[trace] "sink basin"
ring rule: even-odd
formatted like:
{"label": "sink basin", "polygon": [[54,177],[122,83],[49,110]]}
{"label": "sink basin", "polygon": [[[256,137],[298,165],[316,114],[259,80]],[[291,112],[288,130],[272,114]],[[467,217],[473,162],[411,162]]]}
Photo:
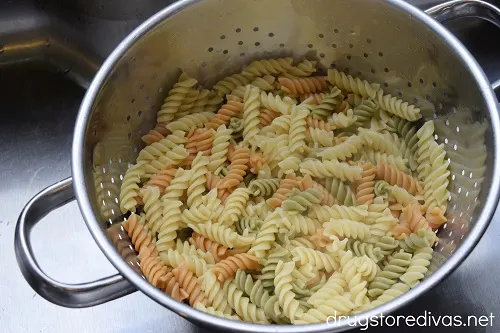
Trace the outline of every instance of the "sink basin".
{"label": "sink basin", "polygon": [[[95,308],[72,310],[56,307],[34,294],[18,270],[12,244],[15,222],[22,208],[30,198],[43,188],[70,175],[71,142],[74,123],[80,101],[93,76],[105,58],[127,33],[156,11],[173,2],[163,0],[85,0],[63,1],[56,0],[18,1],[0,1],[0,112],[2,118],[0,128],[0,251],[5,269],[1,270],[0,294],[3,298],[0,321],[7,331],[26,332],[66,332],[78,326],[81,331],[104,332],[126,332],[147,331],[180,332],[201,330],[138,293]],[[83,282],[109,275],[115,271],[96,246],[86,229],[77,207],[74,203],[48,217],[35,228],[33,235],[33,248],[40,257],[38,261],[48,274],[66,282]],[[436,313],[444,311],[448,314],[469,312],[481,315],[500,310],[500,304],[491,298],[489,291],[496,287],[492,278],[490,288],[474,290],[475,301],[482,304],[473,309],[455,300],[455,295],[464,294],[461,285],[476,277],[481,268],[469,260],[436,289],[441,301],[436,303],[433,295],[427,295],[405,309],[404,313],[423,312],[423,308]],[[445,24],[474,54],[493,84],[500,87],[500,32],[492,24],[476,19],[462,19]],[[485,245],[499,244],[492,241],[499,231],[495,224],[491,227],[472,256],[487,255]],[[489,276],[500,276],[500,271],[490,272],[496,265],[484,259],[480,264]],[[408,1],[422,8],[441,2],[433,0]],[[497,326],[490,331],[468,329],[467,332],[499,332]],[[18,309],[7,316],[3,309]],[[383,331],[397,332],[396,328]]]}

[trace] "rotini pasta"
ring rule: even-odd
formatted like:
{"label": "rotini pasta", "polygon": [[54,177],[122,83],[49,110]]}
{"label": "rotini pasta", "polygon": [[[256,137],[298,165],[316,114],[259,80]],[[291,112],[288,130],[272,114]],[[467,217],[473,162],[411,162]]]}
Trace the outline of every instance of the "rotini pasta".
{"label": "rotini pasta", "polygon": [[[481,183],[486,149],[480,146],[471,156],[477,156],[477,167],[471,176],[460,174],[464,161],[460,153],[444,151],[444,145],[438,144],[433,120],[419,126],[412,122],[422,117],[419,108],[384,92],[378,85],[329,68],[326,76],[316,73],[316,61],[304,60],[295,64],[292,58],[256,60],[237,73],[222,79],[211,88],[199,86],[197,80],[183,73],[168,94],[158,113],[156,126],[141,138],[147,146],[138,152],[135,165],[131,165],[123,176],[112,174],[115,192],[120,187],[119,201],[105,209],[112,211],[118,208],[128,218],[122,225],[134,247],[128,247],[129,239],[113,240],[127,256],[137,256],[139,269],[150,283],[180,301],[213,315],[256,323],[301,324],[322,322],[332,315],[353,315],[390,301],[417,285],[426,276],[437,237],[435,231],[446,222],[446,208],[449,197],[450,172],[468,184]],[[96,186],[101,185],[106,170],[99,166],[96,173]],[[106,200],[105,187],[96,189],[100,200]],[[448,126],[437,135],[445,138]],[[471,142],[485,131],[477,130]]]}

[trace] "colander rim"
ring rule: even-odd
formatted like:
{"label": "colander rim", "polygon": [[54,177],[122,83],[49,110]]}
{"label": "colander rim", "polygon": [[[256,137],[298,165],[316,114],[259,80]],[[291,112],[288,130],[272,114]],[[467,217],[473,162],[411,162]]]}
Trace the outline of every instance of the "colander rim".
{"label": "colander rim", "polygon": [[[93,212],[85,181],[84,164],[84,137],[91,115],[94,103],[103,84],[123,55],[143,36],[153,30],[165,20],[182,10],[205,0],[181,0],[163,9],[145,21],[127,36],[108,57],[94,78],[85,95],[80,108],[75,125],[72,150],[72,173],[77,201],[87,226],[97,244],[106,257],[127,280],[148,296],[164,306],[196,324],[234,331],[249,332],[338,332],[353,328],[352,322],[345,319],[339,321],[332,325],[324,323],[294,326],[290,325],[264,325],[235,321],[213,316],[197,310],[188,305],[175,301],[141,277],[124,261],[106,235]],[[439,23],[417,8],[401,0],[384,0],[396,10],[403,10],[421,23],[426,25],[447,43],[460,57],[475,79],[489,109],[495,159],[493,163],[492,180],[489,194],[476,223],[463,243],[451,257],[434,273],[413,289],[399,297],[381,306],[357,315],[358,323],[379,315],[391,313],[413,300],[436,285],[457,268],[472,251],[484,233],[489,224],[498,204],[500,182],[499,171],[500,147],[498,133],[500,122],[497,110],[497,100],[484,72],[470,53],[455,36]]]}

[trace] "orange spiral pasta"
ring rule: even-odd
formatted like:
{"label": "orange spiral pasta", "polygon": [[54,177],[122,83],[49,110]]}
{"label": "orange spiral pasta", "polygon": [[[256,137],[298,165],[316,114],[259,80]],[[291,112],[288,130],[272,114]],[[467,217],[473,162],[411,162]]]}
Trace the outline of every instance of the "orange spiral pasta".
{"label": "orange spiral pasta", "polygon": [[142,137],[142,141],[146,143],[147,145],[151,145],[152,143],[157,142],[165,138],[171,132],[164,126],[166,125],[158,123],[155,128],[151,130],[146,134]]}
{"label": "orange spiral pasta", "polygon": [[235,145],[230,144],[227,149],[228,149],[227,155],[227,159],[230,161],[231,161],[233,156],[236,149]]}
{"label": "orange spiral pasta", "polygon": [[430,232],[431,228],[428,222],[422,214],[421,210],[420,205],[416,204],[409,204],[408,206],[403,208],[400,220],[409,227],[412,232],[416,232],[421,229],[429,230]]}
{"label": "orange spiral pasta", "polygon": [[231,191],[227,189],[220,189],[219,186],[221,182],[222,181],[220,177],[216,175],[211,172],[207,172],[207,186],[208,190],[213,190],[211,189],[217,188],[217,196],[224,204],[227,199],[231,193]]}
{"label": "orange spiral pasta", "polygon": [[160,279],[169,272],[171,271],[171,268],[166,265],[163,261],[159,259],[158,255],[152,254],[147,248],[143,248],[139,253],[138,258],[140,261],[140,267],[141,271],[144,275],[148,281],[156,287],[159,287],[160,283],[160,290],[164,281]]}
{"label": "orange spiral pasta", "polygon": [[406,236],[411,234],[412,232],[408,224],[405,222],[402,223],[400,219],[400,221],[396,226],[395,225],[391,231],[391,234],[397,239],[401,240]]}
{"label": "orange spiral pasta", "polygon": [[389,184],[398,186],[405,189],[410,194],[414,195],[422,190],[421,185],[411,176],[401,171],[394,167],[384,163],[379,163],[376,168],[376,179],[382,179],[388,182]]}
{"label": "orange spiral pasta", "polygon": [[262,153],[253,153],[250,157],[249,161],[250,171],[251,172],[254,174],[258,174],[259,172],[266,163],[266,161],[263,156]]}
{"label": "orange spiral pasta", "polygon": [[321,202],[319,203],[322,205],[326,205],[331,206],[338,203],[337,201],[329,191],[322,185],[314,181],[311,183],[313,184],[312,186],[316,188],[321,191],[322,191],[323,194],[323,198]]}
{"label": "orange spiral pasta", "polygon": [[260,112],[259,119],[260,123],[260,127],[262,127],[270,125],[273,120],[281,115],[280,113],[272,110],[266,109],[261,109]]}
{"label": "orange spiral pasta", "polygon": [[344,101],[336,106],[335,112],[340,113],[348,114],[347,113],[347,111],[351,109],[351,108],[350,104],[346,101],[344,99]]}
{"label": "orange spiral pasta", "polygon": [[231,163],[228,169],[228,173],[224,179],[221,182],[218,188],[223,189],[234,188],[238,186],[243,180],[247,170],[250,156],[250,150],[244,146],[240,148],[236,148],[232,156]]}
{"label": "orange spiral pasta", "polygon": [[394,204],[391,204],[387,207],[390,209],[391,213],[394,218],[398,218],[399,220],[403,207],[401,204],[397,203],[392,203]]}
{"label": "orange spiral pasta", "polygon": [[361,175],[361,179],[356,183],[356,201],[358,205],[368,205],[372,204],[375,197],[374,189],[375,183],[375,175],[376,169],[369,163],[367,163],[362,166],[363,167],[363,171]]}
{"label": "orange spiral pasta", "polygon": [[329,243],[333,243],[332,242],[328,236],[326,236],[323,234],[324,228],[318,228],[314,234],[309,237],[310,240],[319,248],[325,248]]}
{"label": "orange spiral pasta", "polygon": [[177,168],[168,168],[160,171],[151,177],[149,181],[145,183],[144,188],[155,186],[159,188],[161,194],[163,194],[167,186],[168,187],[169,186],[177,171]]}
{"label": "orange spiral pasta", "polygon": [[296,95],[308,93],[312,93],[319,92],[323,91],[327,89],[327,82],[325,77],[315,77],[297,78],[293,79],[289,78],[281,77],[278,79],[281,86],[281,90],[289,94]]}
{"label": "orange spiral pasta", "polygon": [[188,241],[198,249],[202,250],[204,252],[210,252],[215,260],[217,262],[218,262],[227,257],[228,248],[211,240],[211,239],[205,237],[193,231],[192,236]]}
{"label": "orange spiral pasta", "polygon": [[176,279],[173,273],[169,272],[160,279],[163,281],[161,289],[166,293],[176,300],[181,301],[189,297],[189,295],[184,289],[180,288],[179,282]]}
{"label": "orange spiral pasta", "polygon": [[309,116],[309,117],[306,118],[306,122],[307,126],[311,128],[315,128],[328,131],[332,131],[336,129],[336,126],[327,122],[321,120],[315,119]]}
{"label": "orange spiral pasta", "polygon": [[447,219],[444,215],[446,211],[446,209],[443,205],[442,207],[435,207],[427,211],[425,216],[431,228],[434,230],[438,229],[439,227],[447,221]]}
{"label": "orange spiral pasta", "polygon": [[213,269],[214,274],[216,275],[218,280],[222,282],[226,280],[235,275],[238,269],[245,270],[260,270],[262,266],[258,263],[258,259],[256,256],[246,253],[240,253],[226,258],[215,265]]}
{"label": "orange spiral pasta", "polygon": [[133,243],[136,251],[139,252],[147,248],[150,253],[154,253],[156,251],[155,246],[155,237],[148,233],[143,223],[139,220],[138,216],[133,212],[128,219],[122,225],[125,230]]}
{"label": "orange spiral pasta", "polygon": [[311,176],[307,174],[303,177],[300,177],[296,179],[299,181],[299,187],[300,191],[304,191],[308,189],[313,187],[314,183]]}
{"label": "orange spiral pasta", "polygon": [[286,178],[281,180],[278,190],[275,192],[271,198],[267,199],[266,203],[274,209],[281,206],[282,202],[286,199],[288,194],[292,191],[293,188],[300,188],[300,181],[296,180],[296,174],[292,173],[286,176]]}
{"label": "orange spiral pasta", "polygon": [[175,278],[178,282],[182,289],[188,294],[189,304],[193,307],[196,303],[200,303],[207,306],[208,301],[198,282],[198,278],[190,271],[188,269],[185,262],[182,262],[179,266],[173,269],[172,272]]}
{"label": "orange spiral pasta", "polygon": [[214,142],[213,130],[201,129],[192,129],[188,134],[188,139],[186,145],[186,149],[189,154],[185,161],[184,161],[183,165],[191,165],[193,160],[199,152],[202,152],[203,156],[209,156],[212,148],[213,140]]}
{"label": "orange spiral pasta", "polygon": [[237,116],[243,112],[243,103],[239,101],[233,100],[228,100],[228,102],[221,107],[218,111],[215,117],[208,122],[204,127],[211,129],[216,129],[222,125],[228,125],[231,118]]}

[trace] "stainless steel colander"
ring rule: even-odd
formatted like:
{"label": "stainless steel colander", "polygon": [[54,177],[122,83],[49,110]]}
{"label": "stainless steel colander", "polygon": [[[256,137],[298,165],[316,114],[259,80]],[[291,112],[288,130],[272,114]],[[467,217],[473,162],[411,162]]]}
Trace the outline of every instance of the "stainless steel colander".
{"label": "stainless steel colander", "polygon": [[[120,225],[124,218],[120,212],[118,200],[121,179],[143,146],[140,137],[153,127],[158,109],[166,93],[178,77],[181,68],[208,87],[226,75],[237,72],[243,65],[260,58],[289,56],[319,60],[323,70],[332,67],[370,81],[381,83],[386,92],[412,102],[421,108],[425,119],[435,119],[437,140],[444,144],[451,160],[450,198],[447,222],[439,232],[440,240],[436,245],[430,276],[410,292],[385,305],[358,316],[362,318],[392,311],[415,298],[439,282],[465,259],[483,234],[498,203],[500,175],[499,119],[496,99],[483,72],[469,53],[438,21],[470,16],[482,17],[500,26],[500,10],[479,0],[455,0],[423,12],[399,0],[183,0],[165,9],[148,20],[127,37],[110,56],[96,76],[85,97],[76,124],[73,147],[73,179],[67,179],[42,191],[27,204],[18,221],[15,242],[17,259],[26,279],[37,292],[50,301],[68,307],[84,307],[106,302],[139,289],[162,305],[195,323],[237,331],[310,332],[346,330],[349,326],[347,321],[340,321],[332,325],[322,324],[302,326],[266,326],[230,321],[214,317],[175,301],[148,283],[137,270],[136,254]],[[47,276],[36,263],[29,242],[30,229],[47,213],[74,198],[74,192],[90,231],[104,253],[120,273],[97,281],[76,285],[63,284]]]}

